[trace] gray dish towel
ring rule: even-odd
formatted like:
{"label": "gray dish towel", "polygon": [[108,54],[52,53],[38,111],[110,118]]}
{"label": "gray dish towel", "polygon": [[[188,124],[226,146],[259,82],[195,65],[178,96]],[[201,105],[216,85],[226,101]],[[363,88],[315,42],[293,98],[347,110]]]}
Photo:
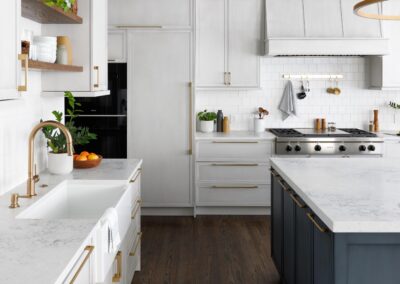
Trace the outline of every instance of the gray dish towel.
{"label": "gray dish towel", "polygon": [[285,121],[289,116],[296,115],[295,99],[294,95],[293,86],[291,81],[288,81],[288,82],[285,87],[281,101],[279,105],[279,109],[282,113],[282,117]]}

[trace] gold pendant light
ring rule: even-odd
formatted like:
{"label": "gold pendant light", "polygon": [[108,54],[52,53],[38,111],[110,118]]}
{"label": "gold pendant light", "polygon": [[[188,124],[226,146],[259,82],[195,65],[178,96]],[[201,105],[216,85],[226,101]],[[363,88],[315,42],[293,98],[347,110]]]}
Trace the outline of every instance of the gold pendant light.
{"label": "gold pendant light", "polygon": [[382,3],[388,0],[363,0],[355,5],[353,9],[355,14],[362,17],[370,19],[383,20],[400,20],[400,15],[390,15],[376,14],[364,12],[363,9],[368,6],[375,4]]}

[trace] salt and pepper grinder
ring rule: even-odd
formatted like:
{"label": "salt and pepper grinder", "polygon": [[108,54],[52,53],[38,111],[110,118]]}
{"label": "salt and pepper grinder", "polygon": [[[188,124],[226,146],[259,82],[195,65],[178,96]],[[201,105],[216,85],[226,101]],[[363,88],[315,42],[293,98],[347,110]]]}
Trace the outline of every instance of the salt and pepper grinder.
{"label": "salt and pepper grinder", "polygon": [[223,124],[224,116],[222,110],[218,110],[217,115],[217,132],[223,132]]}
{"label": "salt and pepper grinder", "polygon": [[223,132],[225,133],[229,133],[230,131],[230,122],[228,117],[226,116],[224,116],[223,123]]}
{"label": "salt and pepper grinder", "polygon": [[321,130],[321,121],[318,117],[316,120],[315,118],[315,130],[317,131]]}
{"label": "salt and pepper grinder", "polygon": [[327,119],[323,118],[321,120],[321,128],[322,130],[326,130],[327,125],[326,124],[326,120]]}
{"label": "salt and pepper grinder", "polygon": [[378,110],[373,110],[374,116],[374,132],[379,132],[379,123],[378,114]]}

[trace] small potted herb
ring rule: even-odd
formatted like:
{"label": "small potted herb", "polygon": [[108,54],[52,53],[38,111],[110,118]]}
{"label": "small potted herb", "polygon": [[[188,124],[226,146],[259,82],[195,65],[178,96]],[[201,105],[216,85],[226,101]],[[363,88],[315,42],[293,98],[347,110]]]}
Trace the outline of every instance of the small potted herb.
{"label": "small potted herb", "polygon": [[[50,173],[57,174],[67,174],[71,172],[73,168],[73,156],[68,156],[67,151],[66,138],[59,130],[51,126],[47,126],[42,129],[43,134],[47,140],[47,145],[50,149],[48,156],[48,169]],[[79,127],[75,126],[75,118],[77,118],[82,111],[76,108],[81,106],[81,104],[75,101],[75,99],[71,92],[65,92],[65,96],[68,101],[68,105],[67,112],[69,117],[65,124],[71,134],[74,145],[86,145],[92,140],[97,139],[97,134],[91,133],[87,127]],[[63,117],[63,113],[56,111],[51,112],[54,116],[56,121],[61,122]]]}
{"label": "small potted herb", "polygon": [[214,112],[209,112],[206,110],[203,111],[198,113],[198,115],[197,115],[200,122],[200,131],[205,133],[209,133],[214,131],[214,123],[217,118],[217,114]]}
{"label": "small potted herb", "polygon": [[254,131],[257,132],[263,132],[265,129],[265,119],[264,119],[269,113],[267,110],[261,107],[259,107],[257,113],[256,111],[256,116],[254,120]]}

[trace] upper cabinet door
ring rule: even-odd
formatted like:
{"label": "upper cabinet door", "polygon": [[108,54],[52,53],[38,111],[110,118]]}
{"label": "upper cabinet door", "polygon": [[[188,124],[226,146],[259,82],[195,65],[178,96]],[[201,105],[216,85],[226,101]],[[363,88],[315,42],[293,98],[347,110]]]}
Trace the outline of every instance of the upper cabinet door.
{"label": "upper cabinet door", "polygon": [[306,37],[342,37],[343,33],[341,13],[341,4],[340,0],[303,0],[304,9],[305,29]]}
{"label": "upper cabinet door", "polygon": [[92,0],[92,17],[91,21],[92,47],[92,90],[96,91],[99,90],[108,90],[108,85],[108,42],[107,38],[108,38],[107,4],[108,0]]}
{"label": "upper cabinet door", "polygon": [[114,62],[117,63],[121,63],[126,62],[126,31],[124,30],[109,30],[108,35],[108,61],[112,63]]}
{"label": "upper cabinet door", "polygon": [[191,12],[192,0],[115,0],[110,1],[109,12],[109,24],[116,26],[191,26]]}
{"label": "upper cabinet door", "polygon": [[21,64],[18,60],[18,54],[20,51],[19,34],[20,0],[11,0],[2,2],[2,8],[3,14],[0,18],[0,32],[1,36],[0,51],[0,65],[2,71],[0,77],[0,100],[17,98],[19,96],[18,92],[19,78],[19,72]]}
{"label": "upper cabinet door", "polygon": [[[287,0],[283,1],[271,0],[266,0],[266,17],[267,25],[266,25],[268,37],[270,38],[277,37],[304,37],[304,24],[303,5],[301,0]],[[283,18],[282,15],[286,15]]]}
{"label": "upper cabinet door", "polygon": [[[353,13],[353,8],[356,3],[360,2],[360,0],[341,0],[343,20],[343,24],[344,36],[347,37],[362,36],[370,38],[378,38],[382,36],[381,27],[380,21],[368,19],[358,16]],[[379,13],[377,4],[371,5],[365,8],[366,12],[377,14]]]}
{"label": "upper cabinet door", "polygon": [[225,51],[226,45],[225,30],[226,26],[225,21],[225,0],[202,0],[200,1],[196,1],[196,56],[196,85],[199,87],[224,87],[224,75],[226,71],[226,55]]}
{"label": "upper cabinet door", "polygon": [[230,75],[230,82],[232,87],[259,87],[259,57],[263,43],[262,28],[263,0],[229,0],[228,11],[228,64],[227,69]]}

